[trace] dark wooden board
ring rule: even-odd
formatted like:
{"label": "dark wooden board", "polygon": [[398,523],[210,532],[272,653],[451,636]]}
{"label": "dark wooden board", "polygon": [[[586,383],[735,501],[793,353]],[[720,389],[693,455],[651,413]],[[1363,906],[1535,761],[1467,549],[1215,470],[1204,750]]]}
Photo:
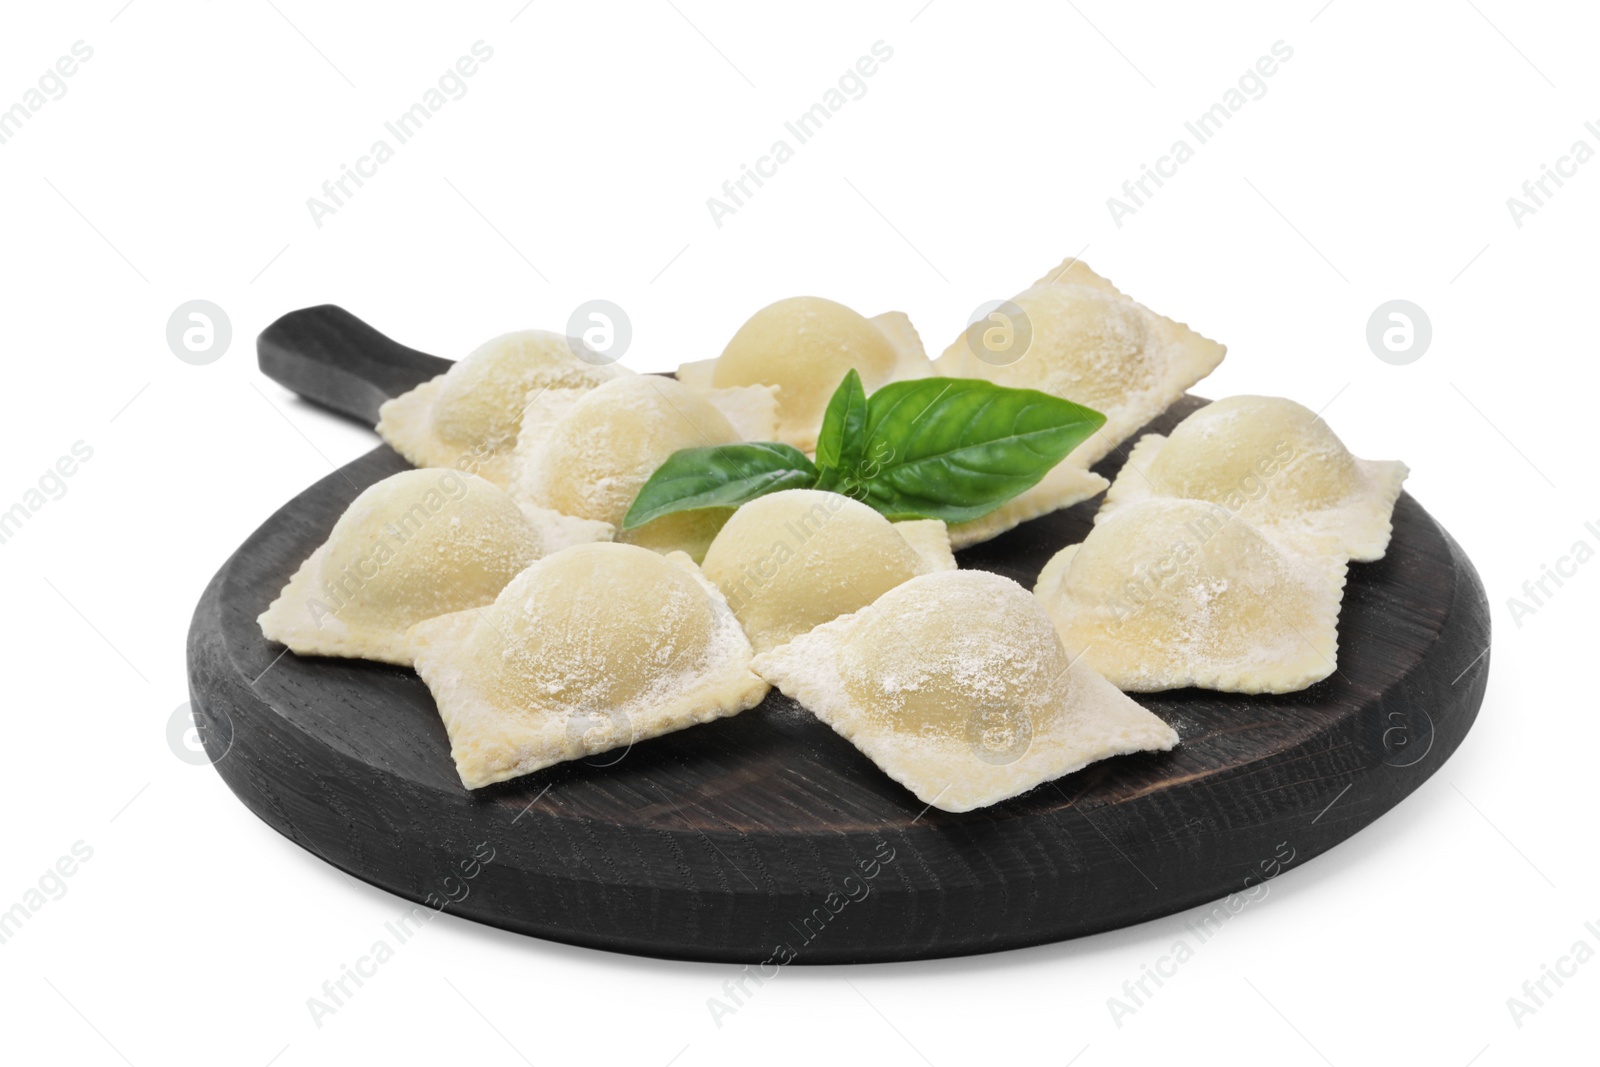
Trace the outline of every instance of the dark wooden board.
{"label": "dark wooden board", "polygon": [[[287,837],[349,873],[401,896],[509,930],[574,944],[662,957],[741,962],[848,963],[952,956],[1047,943],[1141,922],[1246,890],[1265,875],[1300,866],[1392,809],[1453,753],[1474,720],[1488,679],[1489,610],[1480,581],[1458,544],[1407,494],[1398,501],[1392,545],[1383,561],[1352,565],[1341,615],[1339,672],[1299,694],[1249,697],[1189,689],[1135,698],[1175,727],[1183,741],[1173,752],[1109,759],[991,808],[959,815],[929,810],[809,713],[777,693],[747,713],[472,793],[460,786],[431,696],[412,672],[376,663],[297,656],[263,640],[254,620],[359,491],[408,464],[382,446],[312,486],[271,516],[222,567],[199,600],[189,639],[190,686],[197,723],[219,774],[253,812]],[[390,396],[435,373],[443,362],[391,343],[339,309],[326,307],[289,314],[261,335],[262,369],[323,405],[371,421],[375,391]],[[1034,521],[959,555],[961,565],[1004,573],[1028,586],[1055,550],[1087,535],[1097,500]],[[1148,428],[1163,432],[1205,401],[1187,397]]]}

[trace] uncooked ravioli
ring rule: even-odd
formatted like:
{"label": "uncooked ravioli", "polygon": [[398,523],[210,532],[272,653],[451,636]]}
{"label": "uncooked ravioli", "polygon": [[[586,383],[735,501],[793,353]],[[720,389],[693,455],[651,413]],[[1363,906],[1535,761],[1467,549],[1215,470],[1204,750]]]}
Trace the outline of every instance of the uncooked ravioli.
{"label": "uncooked ravioli", "polygon": [[513,452],[529,397],[546,388],[587,389],[633,372],[618,365],[582,360],[573,351],[583,343],[548,331],[529,330],[506,334],[490,340],[440,375],[381,406],[377,432],[396,450],[418,467],[452,467],[472,471],[503,487],[511,478]]}
{"label": "uncooked ravioli", "polygon": [[300,654],[366,658],[405,665],[410,663],[404,635],[413,624],[434,616],[489,604],[512,577],[540,556],[575,543],[605,539],[611,531],[602,524],[524,511],[504,492],[484,479],[449,469],[405,471],[375,483],[355,498],[333,527],[326,542],[309,556],[258,621],[264,635]]}
{"label": "uncooked ravioli", "polygon": [[[629,375],[590,390],[549,389],[532,399],[516,453],[516,471],[511,490],[521,502],[575,517],[607,523],[619,528],[639,491],[662,463],[678,450],[734,444],[745,438],[717,405],[725,391],[698,392],[671,379],[650,375]],[[616,534],[619,541],[663,551],[683,550],[698,561],[730,512],[728,508],[670,514],[638,528]],[[749,392],[742,390],[729,393],[747,417],[751,408]],[[757,390],[770,399],[770,389]],[[773,410],[768,406],[768,430]]]}
{"label": "uncooked ravioli", "polygon": [[1037,389],[1090,407],[1107,415],[1104,427],[1067,457],[1083,468],[1091,465],[1164,410],[1221,362],[1226,349],[1180,324],[1155,313],[1118,291],[1111,283],[1074,258],[1011,299],[1027,315],[1032,341],[1022,357],[1001,366],[978,358],[963,333],[934,363],[939,374],[985,378],[1008,387]]}
{"label": "uncooked ravioli", "polygon": [[1134,302],[1080,261],[1070,259],[1010,301],[1026,314],[1032,341],[1020,358],[1003,365],[979,359],[964,332],[934,363],[936,374],[985,378],[1005,387],[1035,389],[1088,406],[1107,416],[1103,427],[1079,446],[1041,482],[987,517],[951,528],[952,543],[960,547],[996,536],[1021,522],[1086,499],[1106,487],[1103,478],[1082,473],[1168,407],[1221,362],[1226,348]]}
{"label": "uncooked ravioli", "polygon": [[814,451],[827,403],[850,368],[858,372],[868,393],[892,381],[929,376],[932,368],[919,338],[906,315],[894,311],[869,319],[842,304],[819,297],[802,296],[784,299],[760,309],[740,327],[718,358],[684,364],[677,372],[678,380],[699,390],[765,384],[778,387],[778,421],[776,439],[808,452]]}
{"label": "uncooked ravioli", "polygon": [[1154,497],[1176,497],[1213,502],[1307,550],[1325,552],[1360,561],[1380,560],[1388,547],[1393,508],[1408,472],[1405,463],[1356,459],[1316,413],[1288,399],[1259,396],[1236,396],[1212,403],[1188,416],[1167,438],[1153,433],[1138,440],[1095,520],[1101,522],[1130,505]]}
{"label": "uncooked ravioli", "polygon": [[826,621],[865,607],[883,593],[923,572],[956,567],[942,521],[924,520],[893,524],[866,504],[837,493],[797,488],[764,496],[741,506],[720,530],[704,557],[703,572],[721,589],[757,651],[774,648]]}
{"label": "uncooked ravioli", "polygon": [[865,609],[824,624],[777,649],[757,655],[752,665],[758,674],[817,715],[925,804],[958,813],[996,803],[1103,758],[1139,751],[1171,749],[1179,739],[1170,727],[1114,688],[1065,647],[1040,604],[1014,581],[991,573],[965,570],[924,574],[890,590]]}
{"label": "uncooked ravioli", "polygon": [[1347,567],[1343,558],[1298,554],[1219,505],[1202,501],[1161,498],[1128,505],[1096,524],[1084,542],[1062,549],[1042,570],[1035,589],[1067,644],[1082,649],[1087,662],[1122,690],[1148,692],[1189,686],[1244,693],[1280,693],[1298,691],[1333,674],[1337,661],[1337,623]]}
{"label": "uncooked ravioli", "polygon": [[511,581],[489,608],[448,615],[418,624],[410,633],[416,669],[433,694],[451,742],[452,755],[463,784],[472,789],[742,711],[759,703],[769,687],[749,669],[752,648],[720,593],[682,553],[662,555],[634,546],[605,543],[573,547],[538,561]]}

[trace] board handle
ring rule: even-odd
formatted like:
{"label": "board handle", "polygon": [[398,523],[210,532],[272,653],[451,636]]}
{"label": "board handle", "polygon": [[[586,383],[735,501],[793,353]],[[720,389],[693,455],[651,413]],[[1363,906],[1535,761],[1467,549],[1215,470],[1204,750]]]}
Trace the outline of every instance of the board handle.
{"label": "board handle", "polygon": [[337,305],[327,304],[288,312],[264,329],[257,339],[258,364],[263,374],[309,401],[375,428],[381,404],[450,369],[452,362],[399,344]]}

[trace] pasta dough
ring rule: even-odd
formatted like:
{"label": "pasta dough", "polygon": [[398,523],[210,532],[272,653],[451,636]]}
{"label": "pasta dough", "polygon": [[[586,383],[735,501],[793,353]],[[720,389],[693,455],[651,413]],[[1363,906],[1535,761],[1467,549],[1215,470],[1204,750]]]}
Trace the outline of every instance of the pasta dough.
{"label": "pasta dough", "polygon": [[[668,378],[651,375],[629,375],[590,389],[547,389],[530,401],[517,449],[512,493],[523,502],[571,516],[608,523],[618,529],[642,486],[676,450],[738,443],[743,437],[715,402],[727,395],[748,417],[752,393],[746,390],[698,392]],[[683,550],[699,561],[731,509],[710,509],[669,514],[634,530],[618,532],[617,540],[662,551]],[[771,400],[770,388],[756,390]]]}
{"label": "pasta dough", "polygon": [[528,398],[546,388],[587,388],[634,373],[619,365],[590,364],[574,355],[571,344],[582,344],[557,333],[533,330],[506,334],[488,341],[444,373],[381,406],[378,434],[407,459],[418,467],[457,467],[474,472],[504,488],[511,481],[513,452]]}
{"label": "pasta dough", "polygon": [[258,620],[264,636],[300,654],[354,657],[407,665],[411,662],[404,636],[412,624],[434,616],[489,604],[511,578],[538,557],[571,544],[608,538],[609,526],[548,514],[528,516],[506,493],[483,479],[451,469],[409,470],[382,480],[359,494],[335,524],[326,542],[314,551]]}
{"label": "pasta dough", "polygon": [[512,580],[489,608],[442,616],[419,624],[410,633],[417,671],[432,692],[450,739],[452,755],[462,782],[469,790],[739,712],[759,703],[769,687],[749,669],[752,648],[720,593],[683,554],[661,555],[633,546],[606,543],[576,546],[536,562]]}
{"label": "pasta dough", "polygon": [[703,571],[719,587],[758,652],[776,647],[824,622],[866,606],[889,589],[923,572],[956,567],[942,521],[928,520],[894,524],[866,505],[838,493],[798,488],[767,495],[742,505],[721,529],[705,554]]}
{"label": "pasta dough", "polygon": [[925,803],[953,813],[987,806],[1112,755],[1173,748],[1179,738],[1169,726],[1121,693],[1064,648],[1043,608],[1020,586],[1004,577],[981,571],[940,571],[913,579],[886,592],[870,606],[821,626],[753,660],[754,671],[815,713]]}
{"label": "pasta dough", "polygon": [[1210,501],[1308,550],[1342,555],[1357,561],[1382,559],[1390,537],[1392,511],[1409,469],[1401,462],[1356,459],[1316,413],[1288,399],[1258,396],[1237,396],[1214,402],[1186,417],[1168,437],[1152,434],[1140,438],[1095,520],[1099,522],[1132,504],[1154,497],[1176,497]]}
{"label": "pasta dough", "polygon": [[850,368],[858,370],[868,394],[890,381],[929,376],[932,368],[916,332],[905,314],[892,311],[869,320],[848,307],[822,298],[801,296],[778,301],[756,312],[737,332],[717,359],[683,364],[676,373],[679,381],[699,389],[765,384],[778,386],[778,422],[775,439],[813,453],[827,403]]}
{"label": "pasta dough", "polygon": [[1043,568],[1034,591],[1052,616],[1065,644],[1083,649],[1086,661],[1121,690],[1148,692],[1190,686],[1244,693],[1295,692],[1329,676],[1336,669],[1338,616],[1347,567],[1342,558],[1299,555],[1289,551],[1219,505],[1196,500],[1154,499],[1123,507],[1096,525],[1083,543],[1066,547]]}

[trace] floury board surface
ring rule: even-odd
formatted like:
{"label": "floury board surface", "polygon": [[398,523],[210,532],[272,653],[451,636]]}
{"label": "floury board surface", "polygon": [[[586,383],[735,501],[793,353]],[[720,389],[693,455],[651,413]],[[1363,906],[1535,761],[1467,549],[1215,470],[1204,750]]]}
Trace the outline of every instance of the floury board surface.
{"label": "floury board surface", "polygon": [[[925,808],[817,719],[777,692],[746,713],[470,793],[460,785],[431,695],[412,671],[364,661],[298,657],[263,639],[254,621],[359,491],[409,464],[383,445],[312,486],[278,510],[224,563],[199,600],[188,641],[189,678],[196,719],[217,772],[252,812],[294,842],[359,878],[406,898],[518,933],[614,951],[708,961],[822,963],[881,962],[981,953],[1058,941],[1153,919],[1249,888],[1264,877],[1300,867],[1386,813],[1443,764],[1474,722],[1488,679],[1489,612],[1481,582],[1458,545],[1409,494],[1399,498],[1388,556],[1351,566],[1340,622],[1339,671],[1295,695],[1241,696],[1188,689],[1134,698],[1170,723],[1183,739],[1174,752],[1109,759],[988,809],[957,815]],[[444,370],[448,362],[397,345],[339,308],[324,306],[286,314],[259,338],[262,371],[315,403],[373,425],[379,403]],[[1003,573],[1029,586],[1049,556],[1086,536],[1098,501],[1088,501],[958,554],[961,566]],[[1186,397],[1146,429],[1163,433],[1205,401]],[[1121,453],[1096,469],[1112,477]]]}

